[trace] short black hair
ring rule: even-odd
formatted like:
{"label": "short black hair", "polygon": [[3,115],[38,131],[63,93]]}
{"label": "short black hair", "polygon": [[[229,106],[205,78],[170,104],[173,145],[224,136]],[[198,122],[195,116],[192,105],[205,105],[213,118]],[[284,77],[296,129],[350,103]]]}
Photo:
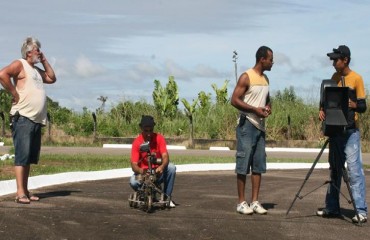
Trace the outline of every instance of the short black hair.
{"label": "short black hair", "polygon": [[266,46],[262,46],[257,50],[256,55],[256,63],[262,58],[267,58],[268,54],[268,50],[269,51],[272,53],[274,52],[271,50],[272,49]]}

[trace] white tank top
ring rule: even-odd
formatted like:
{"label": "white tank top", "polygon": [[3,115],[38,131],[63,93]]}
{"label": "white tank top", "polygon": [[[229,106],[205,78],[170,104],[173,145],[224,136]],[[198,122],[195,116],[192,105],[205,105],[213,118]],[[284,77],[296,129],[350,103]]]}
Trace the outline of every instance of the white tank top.
{"label": "white tank top", "polygon": [[47,116],[46,99],[46,95],[45,91],[43,87],[43,81],[41,76],[37,69],[28,64],[28,62],[24,59],[18,59],[22,63],[25,74],[25,79],[22,81],[25,81],[24,87],[21,89],[17,87],[16,89],[19,95],[19,102],[12,106],[10,113],[12,116],[18,111],[20,115],[28,118],[32,121],[46,126]]}
{"label": "white tank top", "polygon": [[[248,104],[254,107],[265,107],[267,98],[269,91],[269,84],[264,74],[262,76],[256,73],[253,68],[245,72],[247,73],[250,81],[250,85],[249,89],[245,93],[243,101]],[[265,118],[260,118],[253,113],[247,112],[249,113],[244,113],[249,121],[256,127],[262,131],[265,131]]]}

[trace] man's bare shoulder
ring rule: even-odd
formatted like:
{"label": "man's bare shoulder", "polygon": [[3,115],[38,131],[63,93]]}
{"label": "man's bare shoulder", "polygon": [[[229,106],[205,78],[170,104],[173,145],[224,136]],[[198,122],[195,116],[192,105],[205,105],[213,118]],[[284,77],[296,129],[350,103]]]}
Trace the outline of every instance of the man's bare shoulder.
{"label": "man's bare shoulder", "polygon": [[5,72],[10,75],[17,75],[23,70],[23,66],[20,60],[15,60],[12,62],[7,66],[5,67],[0,71]]}
{"label": "man's bare shoulder", "polygon": [[241,74],[239,78],[238,83],[240,85],[244,85],[242,86],[246,85],[249,85],[249,76],[247,72],[245,72]]}

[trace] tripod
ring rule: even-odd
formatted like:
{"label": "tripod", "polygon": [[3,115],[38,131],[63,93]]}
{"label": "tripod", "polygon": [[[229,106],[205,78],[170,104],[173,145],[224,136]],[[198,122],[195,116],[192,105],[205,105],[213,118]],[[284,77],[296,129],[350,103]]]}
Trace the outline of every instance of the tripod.
{"label": "tripod", "polygon": [[[329,162],[331,169],[331,180],[325,182],[322,186],[329,183],[341,194],[340,189],[340,182],[342,178],[346,184],[349,193],[350,201],[346,198],[349,204],[353,203],[352,204],[355,211],[357,219],[360,219],[358,211],[357,211],[352,192],[349,184],[349,180],[347,170],[344,163],[345,156],[342,155],[343,151],[340,151],[340,146],[334,143],[329,152]],[[295,197],[286,213],[286,217],[292,208],[297,198],[301,199],[305,196],[300,196],[301,191],[308,180],[321,156],[324,150],[328,144],[330,137],[325,142],[321,150],[313,163],[304,180],[300,188],[296,194]],[[336,179],[340,179],[337,182]],[[341,175],[342,177],[338,177]],[[360,222],[359,220],[359,224],[361,224]],[[308,194],[304,195],[307,196]]]}

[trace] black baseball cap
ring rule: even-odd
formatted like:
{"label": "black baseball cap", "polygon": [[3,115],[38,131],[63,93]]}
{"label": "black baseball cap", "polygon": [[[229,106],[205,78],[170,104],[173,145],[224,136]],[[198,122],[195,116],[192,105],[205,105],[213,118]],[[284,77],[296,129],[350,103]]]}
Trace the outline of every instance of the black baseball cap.
{"label": "black baseball cap", "polygon": [[142,115],[141,121],[139,125],[141,127],[154,127],[155,125],[154,118],[152,116],[146,115]]}
{"label": "black baseball cap", "polygon": [[345,45],[341,45],[337,48],[333,48],[333,52],[331,53],[327,53],[327,56],[330,57],[331,60],[342,58],[346,57],[349,58],[351,57],[351,53],[349,48]]}

